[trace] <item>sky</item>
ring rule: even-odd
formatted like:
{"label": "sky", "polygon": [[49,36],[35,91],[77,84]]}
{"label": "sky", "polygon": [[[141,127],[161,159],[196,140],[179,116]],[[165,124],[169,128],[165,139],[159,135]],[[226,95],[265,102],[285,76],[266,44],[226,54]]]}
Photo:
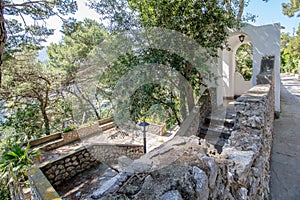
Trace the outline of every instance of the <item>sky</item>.
{"label": "sky", "polygon": [[[249,6],[245,8],[244,14],[248,12],[253,14],[257,16],[256,22],[250,24],[257,26],[276,23],[280,22],[282,26],[286,28],[281,31],[293,35],[294,29],[296,31],[300,22],[300,18],[295,17],[291,18],[282,14],[282,9],[281,4],[284,2],[289,2],[289,0],[269,0],[267,3],[262,0],[250,0]],[[81,21],[85,18],[89,18],[97,20],[99,19],[99,15],[93,10],[90,10],[85,4],[85,0],[78,0],[78,10],[74,17]],[[48,22],[49,28],[57,29],[54,35],[49,37],[48,42],[44,45],[48,46],[51,42],[57,42],[63,37],[59,30],[61,26],[61,23],[59,19],[53,19]]]}
{"label": "sky", "polygon": [[280,22],[282,26],[286,28],[281,31],[283,32],[293,34],[294,30],[297,31],[300,21],[300,17],[293,17],[291,18],[282,14],[282,8],[281,4],[283,3],[287,3],[290,1],[288,0],[269,0],[268,2],[264,2],[261,0],[251,0],[249,6],[247,7],[246,8],[244,13],[249,12],[253,14],[258,16],[255,23],[251,23],[254,25],[258,26],[267,24],[271,24]]}

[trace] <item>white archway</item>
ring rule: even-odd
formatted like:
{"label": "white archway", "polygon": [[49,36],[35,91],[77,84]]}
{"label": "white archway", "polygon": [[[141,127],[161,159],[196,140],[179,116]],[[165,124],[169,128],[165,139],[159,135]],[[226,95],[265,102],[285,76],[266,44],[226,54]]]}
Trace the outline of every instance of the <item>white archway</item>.
{"label": "white archway", "polygon": [[[239,96],[243,93],[250,89],[253,85],[251,81],[245,81],[243,77],[240,73],[236,72],[236,53],[239,47],[244,44],[250,44],[252,43],[251,39],[249,35],[243,32],[232,32],[229,36],[228,42],[230,47],[231,48],[224,51],[223,52],[223,77],[225,78],[224,85],[225,83],[224,92],[224,97],[227,99],[232,99],[237,96]],[[243,35],[244,39],[241,43],[239,36],[240,36]],[[253,70],[253,65],[252,68]]]}
{"label": "white archway", "polygon": [[256,85],[256,77],[260,71],[260,66],[262,57],[267,56],[275,56],[275,67],[274,71],[275,89],[275,111],[278,112],[280,111],[280,26],[279,22],[275,24],[267,25],[257,27],[252,25],[246,25],[239,31],[230,30],[228,42],[230,46],[230,50],[223,50],[221,54],[222,59],[223,81],[223,98],[233,98],[235,94],[235,57],[235,53],[237,49],[241,44],[239,37],[241,34],[245,35],[244,43],[251,42],[253,47],[253,64],[252,69],[253,71],[251,85],[252,86]]}

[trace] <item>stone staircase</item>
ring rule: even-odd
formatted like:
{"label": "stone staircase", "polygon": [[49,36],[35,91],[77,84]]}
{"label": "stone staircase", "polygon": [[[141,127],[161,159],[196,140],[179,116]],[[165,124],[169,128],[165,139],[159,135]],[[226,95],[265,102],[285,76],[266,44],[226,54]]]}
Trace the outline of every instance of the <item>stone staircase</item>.
{"label": "stone staircase", "polygon": [[233,106],[225,106],[227,107],[222,107],[211,113],[206,117],[203,124],[200,128],[199,133],[200,138],[205,139],[208,143],[213,144],[216,149],[217,149],[218,153],[222,153],[222,147],[223,147],[225,143],[231,135],[231,133],[234,129],[235,119],[235,111]]}

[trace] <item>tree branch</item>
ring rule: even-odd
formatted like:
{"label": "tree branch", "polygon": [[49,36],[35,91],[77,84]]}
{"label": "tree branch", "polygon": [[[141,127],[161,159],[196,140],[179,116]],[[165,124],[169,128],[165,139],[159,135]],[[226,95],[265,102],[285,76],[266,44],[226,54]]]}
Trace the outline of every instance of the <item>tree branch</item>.
{"label": "tree branch", "polygon": [[239,0],[239,10],[237,16],[237,20],[241,21],[244,10],[245,4],[244,0]]}
{"label": "tree branch", "polygon": [[4,5],[4,8],[7,7],[9,8],[20,7],[28,6],[34,4],[49,3],[51,3],[46,1],[40,0],[42,1],[30,1],[22,3],[16,4],[12,4]]}

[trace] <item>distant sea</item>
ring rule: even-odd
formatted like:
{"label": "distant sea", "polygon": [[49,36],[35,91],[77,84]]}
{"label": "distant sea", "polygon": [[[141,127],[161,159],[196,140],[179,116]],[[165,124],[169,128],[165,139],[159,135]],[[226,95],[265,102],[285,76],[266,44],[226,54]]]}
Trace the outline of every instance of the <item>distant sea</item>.
{"label": "distant sea", "polygon": [[43,63],[44,63],[49,60],[48,56],[46,50],[47,52],[47,47],[44,47],[43,49],[39,51],[38,56],[38,60],[39,60]]}

